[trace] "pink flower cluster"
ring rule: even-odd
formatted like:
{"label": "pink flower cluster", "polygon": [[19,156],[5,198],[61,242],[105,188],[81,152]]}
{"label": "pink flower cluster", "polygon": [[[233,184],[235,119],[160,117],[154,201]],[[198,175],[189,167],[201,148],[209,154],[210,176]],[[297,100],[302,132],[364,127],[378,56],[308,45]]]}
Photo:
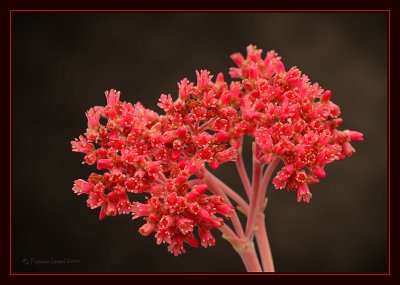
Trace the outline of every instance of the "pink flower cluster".
{"label": "pink flower cluster", "polygon": [[[239,53],[233,54],[232,59],[239,66],[230,70],[231,77],[242,79],[228,84],[221,72],[214,80],[207,70],[197,71],[196,85],[185,78],[178,83],[179,95],[174,101],[170,95],[161,95],[158,105],[166,112],[163,116],[143,107],[140,103],[133,104],[120,101],[120,93],[113,90],[106,92],[107,105],[93,107],[86,113],[88,125],[87,132],[71,142],[73,151],[85,153],[84,163],[97,166],[104,174],[92,173],[87,180],[77,179],[72,189],[76,194],[88,194],[87,204],[92,210],[101,206],[100,219],[119,214],[132,214],[134,219],[142,217],[145,222],[138,231],[145,236],[154,233],[157,243],[167,243],[169,251],[177,255],[185,251],[183,244],[187,243],[194,247],[198,246],[197,235],[203,247],[215,245],[215,240],[211,233],[211,229],[223,227],[224,222],[220,215],[230,218],[233,208],[230,203],[209,189],[202,181],[206,165],[215,170],[222,163],[235,160],[244,134],[255,138],[256,144],[254,151],[258,160],[263,163],[270,163],[274,157],[280,157],[285,164],[272,181],[277,189],[287,188],[297,192],[297,200],[309,202],[311,195],[308,186],[325,176],[324,165],[353,154],[354,150],[350,141],[363,139],[362,133],[352,131],[340,131],[336,129],[341,123],[339,107],[330,100],[331,92],[323,90],[317,83],[313,84],[295,67],[286,72],[280,57],[273,51],[268,52],[265,58],[261,57],[262,50],[249,45],[246,59]],[[141,203],[128,197],[128,193],[145,193],[147,202]],[[102,124],[99,118],[104,118],[106,123]]]}
{"label": "pink flower cluster", "polygon": [[297,201],[309,202],[312,195],[307,184],[319,183],[319,178],[325,177],[324,165],[352,155],[355,150],[349,141],[355,140],[363,140],[362,133],[348,130],[340,131],[336,129],[343,121],[340,117],[340,108],[330,100],[332,91],[322,89],[317,83],[312,84],[307,75],[302,75],[299,69],[295,67],[286,72],[280,57],[273,51],[268,52],[265,58],[261,57],[262,50],[250,45],[247,49],[247,55],[246,59],[239,53],[233,54],[232,58],[239,68],[231,68],[230,73],[233,78],[240,77],[245,94],[241,99],[241,113],[243,120],[251,124],[254,136],[259,149],[255,150],[260,161],[268,163],[276,156],[280,157],[285,164],[272,181],[276,189],[286,188],[297,192]]}
{"label": "pink flower cluster", "polygon": [[[216,214],[229,217],[233,207],[220,196],[206,194],[207,185],[193,183],[189,180],[196,172],[199,177],[206,161],[215,169],[219,164],[235,158],[235,149],[226,143],[230,137],[223,131],[237,113],[233,108],[222,105],[220,96],[225,87],[215,85],[206,71],[202,71],[198,76],[197,86],[184,80],[180,84],[181,98],[173,102],[170,96],[162,95],[159,104],[166,112],[166,116],[160,116],[154,112],[144,108],[140,103],[134,105],[120,101],[120,93],[113,90],[106,92],[107,103],[105,107],[94,107],[87,112],[88,126],[87,133],[72,142],[72,151],[85,153],[85,163],[90,165],[97,164],[97,170],[106,170],[103,175],[92,173],[87,181],[80,179],[75,181],[73,191],[77,194],[88,194],[87,204],[92,210],[101,206],[100,219],[119,214],[133,214],[133,218],[144,217],[146,222],[138,231],[143,235],[149,235],[154,231],[158,244],[165,242],[169,245],[168,249],[176,255],[185,251],[183,246],[184,242],[196,247],[198,243],[192,231],[197,227],[201,244],[205,247],[214,245],[215,240],[209,230],[223,226],[223,219]],[[135,193],[149,193],[145,204],[129,200],[128,192]],[[210,128],[222,130],[212,135],[206,131]],[[101,116],[107,120],[106,126],[100,123]],[[215,124],[215,116],[220,117]]]}

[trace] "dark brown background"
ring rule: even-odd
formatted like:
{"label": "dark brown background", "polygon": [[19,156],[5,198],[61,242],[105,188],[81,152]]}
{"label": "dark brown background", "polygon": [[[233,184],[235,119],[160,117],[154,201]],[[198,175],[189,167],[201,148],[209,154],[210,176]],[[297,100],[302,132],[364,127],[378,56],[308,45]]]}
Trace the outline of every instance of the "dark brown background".
{"label": "dark brown background", "polygon": [[[98,222],[98,210],[90,211],[85,204],[85,198],[75,196],[71,190],[74,179],[86,178],[93,168],[81,165],[82,155],[70,152],[70,141],[85,131],[86,124],[84,112],[92,106],[105,104],[104,90],[114,88],[122,91],[122,99],[133,102],[140,100],[146,107],[159,110],[156,105],[160,93],[177,94],[176,82],[185,77],[195,80],[194,70],[206,68],[215,74],[220,71],[226,74],[231,64],[229,54],[244,50],[251,42],[264,50],[275,49],[282,56],[286,67],[295,65],[324,87],[333,91],[333,100],[342,107],[343,127],[363,131],[366,141],[355,144],[357,152],[352,158],[328,165],[327,178],[311,188],[313,199],[309,205],[296,203],[294,193],[269,189],[270,200],[267,212],[267,225],[277,271],[286,272],[381,272],[387,270],[387,146],[387,16],[381,13],[270,14],[266,13],[240,14],[214,14],[74,13],[14,13],[13,18],[13,72],[12,143],[13,233],[13,271],[134,272],[170,271],[177,272],[227,272],[244,270],[239,257],[216,230],[217,244],[214,248],[192,250],[188,247],[187,254],[175,257],[167,252],[165,246],[157,246],[153,237],[142,238],[137,230],[142,221],[132,222],[128,216],[111,217]],[[242,191],[235,168],[225,164],[217,173],[231,186]],[[79,263],[60,265],[32,264],[32,259],[47,261],[79,258]]]}

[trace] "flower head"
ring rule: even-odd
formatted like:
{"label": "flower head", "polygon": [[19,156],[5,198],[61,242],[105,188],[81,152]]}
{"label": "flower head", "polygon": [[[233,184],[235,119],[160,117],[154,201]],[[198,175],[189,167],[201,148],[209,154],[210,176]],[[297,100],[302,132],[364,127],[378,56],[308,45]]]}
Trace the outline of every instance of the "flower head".
{"label": "flower head", "polygon": [[[309,202],[312,196],[309,185],[317,182],[326,176],[325,165],[350,156],[355,152],[352,142],[363,140],[363,134],[355,131],[337,129],[343,121],[339,106],[331,101],[332,92],[321,88],[317,83],[312,83],[296,66],[286,70],[276,51],[269,51],[264,58],[261,50],[249,44],[246,57],[237,52],[230,57],[238,66],[230,69],[230,77],[239,79],[228,84],[221,72],[215,78],[206,70],[196,71],[196,82],[190,82],[186,77],[178,83],[178,96],[161,94],[158,105],[165,113],[161,115],[146,108],[139,102],[133,105],[121,100],[121,93],[113,89],[105,92],[107,106],[96,106],[86,111],[87,129],[85,134],[71,142],[72,151],[85,153],[83,164],[96,165],[102,174],[92,173],[86,181],[82,179],[75,180],[72,190],[78,195],[87,194],[87,207],[93,209],[100,208],[99,219],[122,214],[132,214],[134,219],[142,218],[144,222],[138,232],[144,236],[154,235],[157,244],[166,243],[169,251],[175,255],[185,252],[184,243],[197,248],[199,243],[204,247],[212,246],[216,243],[211,231],[224,225],[223,217],[229,218],[233,210],[231,204],[202,183],[207,165],[214,169],[229,161],[235,161],[244,136],[254,137],[254,157],[261,163],[268,164],[278,157],[285,163],[272,180],[276,189],[286,188],[297,193],[297,201]],[[143,204],[133,197],[143,192],[147,200]]]}
{"label": "flower head", "polygon": [[297,191],[297,201],[309,202],[312,195],[307,185],[315,183],[326,176],[325,165],[352,155],[356,151],[349,141],[356,140],[363,140],[362,133],[354,131],[341,131],[336,128],[344,121],[340,117],[340,108],[331,101],[332,92],[321,88],[317,83],[312,84],[307,76],[302,74],[298,68],[294,67],[286,71],[280,59],[274,51],[268,52],[264,60],[261,56],[262,51],[251,45],[247,47],[247,55],[246,59],[240,54],[233,54],[232,59],[239,67],[231,69],[231,77],[242,79],[243,94],[241,98],[241,119],[249,124],[249,128],[263,154],[261,158],[264,162],[269,163],[275,155],[283,160],[284,165],[273,180],[273,183],[277,189],[287,188],[293,191]]}
{"label": "flower head", "polygon": [[[92,173],[87,181],[80,179],[75,181],[73,190],[77,195],[88,194],[87,204],[90,209],[100,208],[99,219],[120,214],[133,214],[134,219],[141,217],[145,218],[145,224],[140,227],[139,232],[146,236],[154,232],[158,243],[168,243],[168,249],[176,255],[184,251],[184,243],[197,247],[197,241],[192,231],[197,227],[204,233],[223,225],[223,219],[216,215],[229,216],[232,209],[230,205],[224,203],[220,196],[206,194],[207,186],[202,184],[189,187],[190,178],[199,173],[206,163],[221,163],[235,159],[235,148],[228,144],[232,137],[227,132],[229,128],[224,128],[224,136],[218,128],[211,126],[217,115],[228,121],[237,116],[236,112],[223,110],[226,106],[221,106],[222,80],[219,76],[218,88],[207,71],[197,72],[199,82],[196,86],[184,80],[180,85],[180,92],[185,100],[179,98],[174,102],[171,96],[161,95],[159,105],[167,113],[161,116],[138,103],[134,105],[120,100],[120,93],[113,90],[106,92],[107,105],[103,107],[98,106],[90,109],[86,114],[88,121],[87,132],[71,143],[73,151],[86,153],[84,163],[97,165],[97,170],[106,171],[102,174]],[[128,193],[147,193],[147,203],[143,204],[129,198]],[[106,124],[100,123],[100,117],[105,118]],[[214,134],[209,132],[214,129]]]}

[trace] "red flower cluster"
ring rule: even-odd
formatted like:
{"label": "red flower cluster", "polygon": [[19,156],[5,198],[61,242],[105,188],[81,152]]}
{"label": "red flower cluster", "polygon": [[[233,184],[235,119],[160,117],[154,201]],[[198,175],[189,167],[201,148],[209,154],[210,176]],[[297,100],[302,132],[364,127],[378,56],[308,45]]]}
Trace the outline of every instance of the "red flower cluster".
{"label": "red flower cluster", "polygon": [[[201,243],[205,247],[214,245],[215,240],[209,230],[222,227],[223,221],[217,214],[230,217],[233,207],[220,196],[207,194],[207,185],[200,183],[207,163],[214,170],[222,163],[236,159],[238,149],[244,135],[255,136],[256,146],[255,153],[258,160],[263,163],[270,163],[274,157],[280,157],[285,164],[272,181],[277,189],[287,188],[297,192],[297,200],[309,202],[311,195],[307,184],[317,183],[319,178],[325,177],[324,165],[351,155],[355,151],[349,141],[363,139],[362,134],[354,131],[340,131],[336,129],[341,123],[339,107],[330,100],[331,93],[310,82],[296,67],[286,72],[280,57],[273,51],[268,52],[265,58],[261,58],[262,51],[250,45],[246,59],[239,52],[231,56],[238,67],[230,70],[231,77],[243,79],[227,84],[221,72],[214,80],[207,70],[198,71],[196,84],[184,79],[178,83],[179,95],[175,101],[170,95],[161,95],[158,105],[166,112],[164,116],[143,107],[140,103],[132,104],[120,101],[120,93],[113,90],[106,92],[107,103],[105,107],[96,106],[86,113],[88,124],[87,133],[71,142],[73,151],[85,153],[84,163],[91,165],[97,164],[97,170],[104,170],[104,174],[91,173],[87,181],[80,179],[75,181],[73,191],[77,194],[88,194],[87,205],[92,209],[101,207],[100,219],[119,214],[133,214],[133,218],[144,217],[145,223],[138,231],[145,236],[154,233],[158,244],[167,243],[168,249],[176,255],[184,251],[184,242],[196,248],[198,244],[194,230],[196,226]],[[146,203],[132,201],[128,198],[128,193],[146,193]],[[107,122],[103,125],[99,118],[104,118]]]}
{"label": "red flower cluster", "polygon": [[[133,213],[134,218],[143,216],[147,222],[140,229],[140,233],[148,235],[155,231],[158,244],[164,242],[169,244],[168,249],[176,255],[184,251],[183,242],[197,247],[197,241],[193,234],[194,227],[198,227],[198,232],[202,246],[214,245],[215,241],[209,230],[223,226],[223,220],[216,213],[229,217],[233,207],[224,202],[222,196],[206,194],[207,186],[202,184],[189,187],[190,179],[196,172],[199,177],[205,161],[215,168],[221,163],[235,159],[236,152],[234,147],[228,145],[229,136],[226,132],[237,116],[236,110],[224,103],[222,94],[228,87],[221,77],[216,85],[207,72],[203,70],[198,76],[197,87],[185,80],[180,83],[180,98],[174,102],[169,95],[161,95],[159,106],[166,110],[166,115],[161,116],[145,108],[139,103],[135,105],[120,101],[120,93],[113,90],[106,92],[107,103],[105,107],[94,107],[87,112],[88,126],[87,132],[77,140],[71,142],[73,151],[85,153],[85,163],[92,165],[97,163],[97,170],[107,170],[103,175],[92,173],[87,181],[80,179],[75,181],[73,191],[78,194],[88,194],[87,205],[92,209],[101,207],[100,219],[110,216]],[[130,201],[127,192],[149,194],[146,204]],[[107,125],[100,124],[101,116],[107,119]],[[210,129],[216,130],[214,134],[208,133]]]}
{"label": "red flower cluster", "polygon": [[355,150],[350,143],[351,140],[363,140],[363,134],[353,131],[340,131],[336,129],[343,121],[340,117],[340,108],[330,100],[331,91],[322,89],[317,83],[312,84],[306,75],[302,75],[299,69],[295,67],[286,72],[280,57],[273,51],[268,52],[264,60],[261,56],[262,51],[250,45],[247,49],[247,55],[246,59],[239,53],[233,54],[232,58],[240,68],[231,68],[230,76],[243,78],[242,83],[244,94],[241,99],[241,113],[243,120],[249,122],[253,128],[253,135],[260,150],[258,159],[269,164],[275,156],[281,157],[285,165],[273,180],[274,187],[278,189],[287,188],[297,192],[297,200],[309,202],[312,195],[307,185],[319,182],[319,178],[325,177],[324,166],[332,161],[351,156]]}

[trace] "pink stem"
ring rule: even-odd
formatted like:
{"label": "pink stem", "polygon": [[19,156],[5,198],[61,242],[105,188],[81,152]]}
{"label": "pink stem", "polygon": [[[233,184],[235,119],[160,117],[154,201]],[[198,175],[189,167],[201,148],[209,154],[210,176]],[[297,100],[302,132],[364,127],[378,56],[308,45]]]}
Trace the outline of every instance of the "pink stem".
{"label": "pink stem", "polygon": [[[246,201],[237,193],[222,181],[217,177],[211,173],[207,170],[204,170],[208,172],[207,175],[212,176],[216,181],[225,193],[228,196],[240,206],[240,208],[245,215],[247,215],[248,209],[248,205]],[[189,181],[188,182],[189,187],[191,187],[195,185],[205,183],[205,181],[201,179],[193,179]]]}
{"label": "pink stem", "polygon": [[258,217],[256,225],[256,229],[255,234],[261,259],[264,272],[275,272],[273,260],[271,251],[268,237],[265,224],[265,216],[262,212]]}
{"label": "pink stem", "polygon": [[240,256],[245,267],[248,272],[262,272],[262,268],[261,266],[255,249],[254,242],[247,240],[249,239],[239,238],[231,228],[225,224],[218,229],[223,233],[222,237],[232,244],[232,246],[235,250]]}
{"label": "pink stem", "polygon": [[[218,181],[214,175],[209,172],[209,171],[205,170],[204,172],[204,176],[203,180],[210,188],[210,190],[219,195],[223,197],[227,202],[227,203],[231,204],[229,199],[225,193],[220,187]],[[233,211],[233,214],[231,218],[233,226],[234,226],[236,232],[239,237],[244,237],[244,232],[236,211]]]}
{"label": "pink stem", "polygon": [[191,187],[192,187],[196,185],[204,183],[203,182],[203,180],[201,179],[193,179],[191,180],[190,180],[187,182],[190,188]]}
{"label": "pink stem", "polygon": [[254,244],[253,242],[248,242],[248,243],[244,249],[240,252],[238,252],[241,257],[243,262],[245,265],[247,272],[262,272],[262,269],[259,261],[257,255]]}
{"label": "pink stem", "polygon": [[273,173],[280,161],[280,159],[279,157],[275,157],[268,166],[263,176],[260,188],[257,199],[258,203],[257,208],[261,210],[262,204],[263,203],[265,198],[268,185],[270,181],[271,177]]}
{"label": "pink stem", "polygon": [[[248,272],[273,272],[275,271],[269,242],[265,224],[265,216],[263,212],[265,206],[263,203],[272,174],[281,159],[276,156],[268,166],[264,174],[262,164],[257,158],[255,147],[253,143],[253,166],[252,187],[251,191],[246,191],[250,194],[250,204],[247,204],[245,200],[233,190],[210,172],[204,168],[202,172],[204,176],[202,179],[196,179],[193,184],[202,182],[208,184],[212,192],[221,196],[230,204],[228,196],[238,204],[238,205],[248,217],[246,228],[245,233],[235,210],[233,212],[232,221],[236,234],[230,227],[225,224],[220,228],[224,238],[228,240],[240,256]],[[253,232],[255,234],[262,262],[262,268],[259,261],[253,240]],[[240,163],[236,165],[242,165],[241,172],[246,174],[242,179],[244,186],[248,178],[244,165]]]}
{"label": "pink stem", "polygon": [[240,256],[248,272],[262,272],[262,268],[261,266],[255,249],[254,242],[247,239],[231,238],[226,236],[222,236],[229,241],[235,250]]}
{"label": "pink stem", "polygon": [[228,240],[235,239],[239,238],[237,236],[231,228],[225,224],[224,224],[219,228],[218,229],[223,233],[223,237]]}
{"label": "pink stem", "polygon": [[252,187],[252,191],[250,199],[250,205],[245,235],[249,237],[252,235],[256,221],[258,208],[258,204],[259,204],[257,200],[259,198],[258,191],[259,193],[260,182],[262,174],[262,166],[261,164],[256,157],[256,149],[255,151],[256,146],[254,142],[253,144],[253,166]]}
{"label": "pink stem", "polygon": [[242,152],[243,144],[243,139],[242,137],[239,141],[238,156],[236,161],[236,165],[238,173],[242,181],[244,187],[246,191],[247,197],[250,198],[252,189],[251,186],[249,179],[243,160]]}
{"label": "pink stem", "polygon": [[218,183],[222,189],[232,200],[236,202],[241,209],[244,214],[246,215],[248,214],[249,206],[245,200],[238,194],[232,189],[217,177],[214,176]]}
{"label": "pink stem", "polygon": [[264,272],[275,272],[274,267],[273,260],[268,237],[265,224],[265,219],[264,210],[267,204],[263,205],[266,195],[267,187],[270,181],[273,172],[279,163],[281,158],[275,157],[272,161],[268,166],[263,176],[257,200],[257,206],[256,204],[258,214],[257,218],[255,234],[263,266]]}

